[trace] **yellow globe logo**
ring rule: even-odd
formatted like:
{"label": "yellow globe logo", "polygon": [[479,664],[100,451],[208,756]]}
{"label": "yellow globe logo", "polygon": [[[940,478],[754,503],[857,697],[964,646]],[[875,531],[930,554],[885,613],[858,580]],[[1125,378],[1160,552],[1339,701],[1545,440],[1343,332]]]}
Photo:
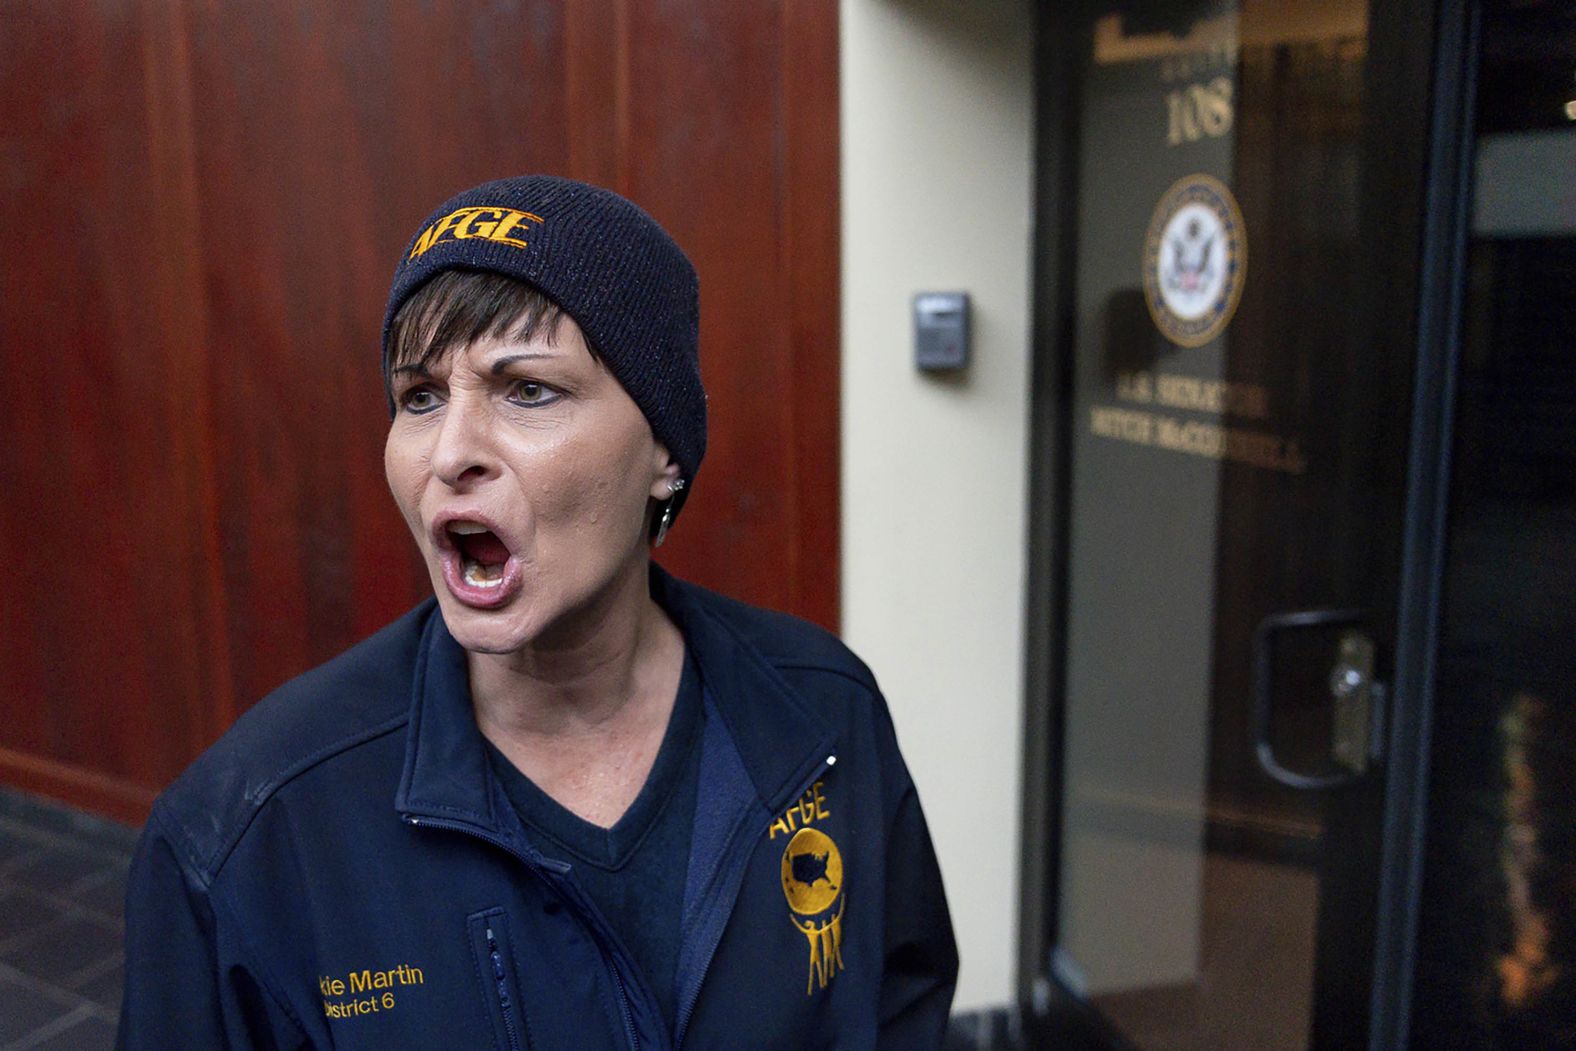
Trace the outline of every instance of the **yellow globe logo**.
{"label": "yellow globe logo", "polygon": [[839,850],[831,838],[814,828],[806,827],[795,833],[785,849],[781,863],[782,884],[789,907],[799,915],[812,916],[824,913],[835,903],[842,890],[843,864]]}

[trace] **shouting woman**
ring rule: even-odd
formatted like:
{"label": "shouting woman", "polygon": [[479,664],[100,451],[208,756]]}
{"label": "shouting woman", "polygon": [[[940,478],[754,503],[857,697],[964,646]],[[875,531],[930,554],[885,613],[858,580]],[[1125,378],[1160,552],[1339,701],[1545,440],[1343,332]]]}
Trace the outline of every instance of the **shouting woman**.
{"label": "shouting woman", "polygon": [[706,447],[706,398],[698,371],[698,280],[686,256],[647,214],[614,193],[562,179],[536,176],[487,183],[445,202],[419,228],[396,267],[383,333],[383,375],[393,414],[384,456],[388,483],[428,569],[436,598],[258,703],[156,802],[130,876],[121,1047],[135,1051],[283,1048],[439,1049],[936,1048],[941,1042],[958,963],[937,864],[886,706],[867,668],[831,635],[788,616],[752,608],[667,576],[650,560],[694,485]]}

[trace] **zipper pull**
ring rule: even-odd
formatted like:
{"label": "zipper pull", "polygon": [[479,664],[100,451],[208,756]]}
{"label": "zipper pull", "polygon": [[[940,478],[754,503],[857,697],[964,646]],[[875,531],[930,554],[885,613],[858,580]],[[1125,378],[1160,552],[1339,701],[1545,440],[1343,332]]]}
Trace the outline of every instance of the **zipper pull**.
{"label": "zipper pull", "polygon": [[508,994],[502,958],[493,930],[488,926],[485,933],[490,960],[502,1007],[506,1010],[511,1006]]}

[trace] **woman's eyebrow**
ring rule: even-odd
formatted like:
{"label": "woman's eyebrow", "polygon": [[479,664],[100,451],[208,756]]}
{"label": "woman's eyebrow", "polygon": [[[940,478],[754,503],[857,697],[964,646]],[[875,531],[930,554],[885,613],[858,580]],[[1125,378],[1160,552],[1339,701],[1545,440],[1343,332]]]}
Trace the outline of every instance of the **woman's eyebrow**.
{"label": "woman's eyebrow", "polygon": [[391,375],[400,375],[409,373],[421,376],[430,376],[430,371],[423,365],[418,363],[398,366],[391,369]]}
{"label": "woman's eyebrow", "polygon": [[496,376],[511,365],[521,360],[540,359],[553,359],[556,355],[538,352],[525,352],[501,357],[493,362],[490,367],[490,373]]}

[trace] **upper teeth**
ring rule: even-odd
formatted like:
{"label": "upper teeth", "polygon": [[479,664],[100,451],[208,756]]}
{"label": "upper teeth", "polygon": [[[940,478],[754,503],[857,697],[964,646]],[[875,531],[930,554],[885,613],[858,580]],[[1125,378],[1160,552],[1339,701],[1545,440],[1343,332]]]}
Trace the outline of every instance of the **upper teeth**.
{"label": "upper teeth", "polygon": [[462,535],[468,535],[477,534],[490,531],[484,526],[473,522],[463,521],[459,521],[449,524],[448,528],[451,532]]}

